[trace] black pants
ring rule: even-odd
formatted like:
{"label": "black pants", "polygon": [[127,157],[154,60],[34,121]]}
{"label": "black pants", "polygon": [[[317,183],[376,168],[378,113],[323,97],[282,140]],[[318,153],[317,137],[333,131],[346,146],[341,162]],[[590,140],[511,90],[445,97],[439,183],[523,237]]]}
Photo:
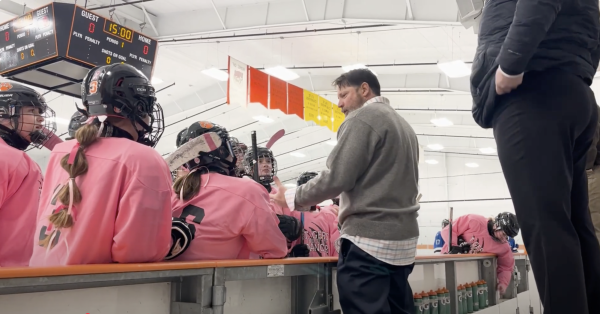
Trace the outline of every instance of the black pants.
{"label": "black pants", "polygon": [[337,284],[341,307],[344,314],[414,314],[414,305],[412,291],[407,278],[413,270],[414,264],[405,266],[396,266],[385,263],[373,257],[359,248],[347,239],[342,239],[337,271]]}
{"label": "black pants", "polygon": [[597,105],[592,91],[580,78],[556,70],[526,74],[522,85],[511,93],[498,97],[498,110],[494,118],[493,126],[499,158],[515,209],[526,249],[529,255],[540,296],[546,314],[561,314],[565,313],[594,314],[600,313],[600,246],[595,236],[588,205],[587,181],[585,170],[586,153],[590,147],[598,121]]}

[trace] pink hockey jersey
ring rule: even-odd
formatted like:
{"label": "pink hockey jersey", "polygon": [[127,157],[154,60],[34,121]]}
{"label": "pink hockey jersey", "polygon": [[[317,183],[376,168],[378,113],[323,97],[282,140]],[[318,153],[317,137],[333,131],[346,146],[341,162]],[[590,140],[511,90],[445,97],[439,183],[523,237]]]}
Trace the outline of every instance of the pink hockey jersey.
{"label": "pink hockey jersey", "polygon": [[319,211],[291,211],[287,208],[284,209],[284,214],[294,217],[300,221],[304,215],[304,231],[301,239],[296,240],[291,243],[290,249],[302,242],[308,246],[310,257],[326,257],[330,256],[335,257],[339,255],[335,247],[335,242],[339,237],[339,231],[336,223],[337,219],[337,215],[330,205],[323,208]]}
{"label": "pink hockey jersey", "polygon": [[51,199],[56,189],[67,182],[68,174],[60,165],[61,158],[70,152],[77,142],[73,139],[56,145],[50,156],[40,202],[34,239],[31,244],[34,248],[30,266],[51,266],[80,264],[157,262],[165,258],[171,243],[171,197],[172,191],[170,173],[166,162],[154,149],[123,138],[100,138],[85,151],[89,166],[86,174],[76,178],[76,182],[81,191],[82,197],[81,203],[74,206],[75,222],[72,227],[58,230],[53,241],[55,245],[48,250],[37,243],[46,237],[49,223],[48,217],[61,203]]}
{"label": "pink hockey jersey", "polygon": [[259,184],[253,181],[214,173],[202,174],[200,192],[194,197],[187,201],[181,201],[173,192],[173,217],[185,218],[187,222],[194,225],[196,230],[195,237],[190,246],[184,253],[175,259],[179,261],[232,259],[265,258],[284,258],[287,253],[286,239],[278,227],[279,221],[269,205],[270,200],[267,191]]}
{"label": "pink hockey jersey", "polygon": [[32,244],[35,231],[35,223],[43,180],[40,168],[25,152],[13,148],[0,139],[0,267],[28,266],[33,249]]}
{"label": "pink hockey jersey", "polygon": [[[467,242],[473,243],[472,239],[475,239],[483,249],[483,253],[492,253],[497,255],[497,276],[500,284],[506,287],[508,286],[515,263],[513,255],[509,244],[495,241],[490,235],[487,228],[489,219],[483,216],[474,214],[468,214],[455,219],[452,226],[452,244],[457,246],[457,237],[460,235]],[[445,243],[441,252],[448,252],[448,234],[449,226],[447,226],[440,232]]]}

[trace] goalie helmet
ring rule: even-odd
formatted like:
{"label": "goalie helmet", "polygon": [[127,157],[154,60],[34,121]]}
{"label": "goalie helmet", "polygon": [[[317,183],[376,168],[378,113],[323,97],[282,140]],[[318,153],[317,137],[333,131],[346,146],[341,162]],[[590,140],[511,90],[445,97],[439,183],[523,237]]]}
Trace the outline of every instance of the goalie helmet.
{"label": "goalie helmet", "polygon": [[[113,117],[130,120],[138,134],[137,142],[151,147],[155,147],[164,131],[164,121],[162,108],[156,101],[155,90],[146,76],[139,70],[128,64],[114,64],[96,67],[89,71],[81,84],[81,95],[83,104],[90,117]],[[140,132],[135,124],[139,125],[144,129]],[[151,118],[149,124],[144,121],[147,117]]]}
{"label": "goalie helmet", "polygon": [[[271,150],[264,147],[257,147],[257,151],[258,173],[259,182],[263,185],[268,185],[272,183],[277,173],[277,163]],[[253,177],[254,173],[254,168],[253,153],[252,149],[248,149],[244,158],[244,163],[243,163],[246,174]]]}

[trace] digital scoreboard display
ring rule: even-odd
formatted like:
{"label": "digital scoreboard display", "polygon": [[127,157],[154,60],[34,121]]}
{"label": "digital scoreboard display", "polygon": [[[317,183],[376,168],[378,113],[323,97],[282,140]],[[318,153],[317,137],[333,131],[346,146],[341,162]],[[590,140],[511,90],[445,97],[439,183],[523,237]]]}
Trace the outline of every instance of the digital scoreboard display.
{"label": "digital scoreboard display", "polygon": [[66,57],[96,66],[119,63],[124,63],[129,64],[138,69],[151,79],[158,44],[157,41],[128,28],[122,26],[83,8],[75,6],[75,10],[71,30]]}
{"label": "digital scoreboard display", "polygon": [[54,10],[53,5],[49,4],[10,21],[4,24],[0,25],[0,74],[23,67],[57,56],[57,45],[55,25]]}

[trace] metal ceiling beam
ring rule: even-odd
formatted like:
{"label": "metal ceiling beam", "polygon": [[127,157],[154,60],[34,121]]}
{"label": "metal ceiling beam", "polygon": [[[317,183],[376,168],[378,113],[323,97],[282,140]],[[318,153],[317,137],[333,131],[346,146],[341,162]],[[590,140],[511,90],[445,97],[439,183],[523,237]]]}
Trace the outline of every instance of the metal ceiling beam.
{"label": "metal ceiling beam", "polygon": [[[455,2],[446,0],[434,0],[411,2],[412,19],[407,19],[406,14],[408,7],[406,1],[386,0],[372,0],[368,2],[361,0],[332,1],[312,0],[287,0],[253,4],[238,5],[216,8],[210,8],[161,16],[161,24],[158,30],[161,35],[161,39],[166,39],[224,32],[229,33],[268,27],[308,26],[324,23],[332,23],[349,26],[355,23],[381,23],[397,25],[404,24],[418,25],[461,26],[457,19],[458,10]],[[227,12],[226,16],[221,19],[221,14],[217,16],[214,11]],[[181,21],[191,21],[186,24]]]}

